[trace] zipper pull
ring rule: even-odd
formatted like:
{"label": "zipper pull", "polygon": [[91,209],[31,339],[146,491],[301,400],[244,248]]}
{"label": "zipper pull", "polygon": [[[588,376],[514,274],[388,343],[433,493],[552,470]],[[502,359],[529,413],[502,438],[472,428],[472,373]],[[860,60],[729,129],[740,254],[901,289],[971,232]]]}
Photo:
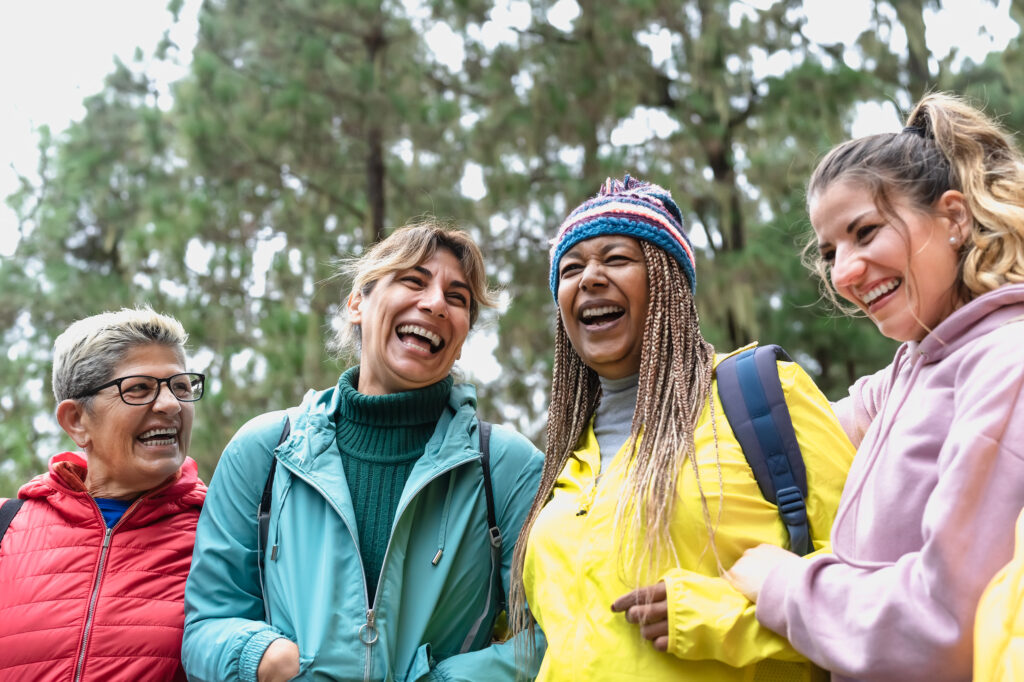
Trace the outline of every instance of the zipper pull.
{"label": "zipper pull", "polygon": [[368,646],[374,645],[378,638],[378,632],[375,623],[375,611],[371,608],[367,610],[366,616],[367,622],[361,626],[358,632],[358,636],[361,642]]}

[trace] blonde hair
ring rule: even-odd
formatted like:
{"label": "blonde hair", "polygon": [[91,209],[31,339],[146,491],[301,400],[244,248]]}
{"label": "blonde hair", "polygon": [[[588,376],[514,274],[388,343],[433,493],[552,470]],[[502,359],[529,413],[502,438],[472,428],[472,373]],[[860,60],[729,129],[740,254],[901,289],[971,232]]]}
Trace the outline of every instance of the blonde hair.
{"label": "blonde hair", "polygon": [[[713,373],[714,349],[702,336],[694,300],[686,276],[678,261],[660,248],[642,239],[640,243],[648,273],[649,305],[643,333],[637,400],[631,427],[630,446],[635,448],[616,510],[616,527],[620,529],[621,556],[637,560],[638,576],[647,562],[653,564],[655,548],[666,547],[671,555],[675,554],[671,533],[671,523],[677,498],[677,483],[684,466],[689,463],[700,485],[694,442],[695,426],[710,393]],[[600,386],[597,373],[586,365],[570,343],[560,314],[556,323],[555,355],[547,427],[547,450],[539,488],[520,533],[514,553],[510,594],[510,622],[513,633],[528,629],[532,635],[535,622],[526,605],[523,577],[528,537],[536,519],[551,496],[556,481],[576,447],[600,399]],[[713,548],[713,525],[701,487],[704,516]]]}
{"label": "blonde hair", "polygon": [[[452,253],[458,261],[470,289],[470,326],[476,323],[481,306],[493,308],[496,304],[495,294],[488,288],[482,254],[473,239],[465,232],[431,219],[399,228],[386,238],[370,247],[362,256],[342,261],[336,274],[352,279],[351,293],[359,292],[365,296],[370,293],[378,281],[392,273],[412,268],[431,258],[441,248]],[[351,351],[358,353],[360,334],[359,326],[351,323],[343,306],[339,316],[338,332],[331,346],[337,352]]]}
{"label": "blonde hair", "polygon": [[[991,118],[953,94],[936,93],[925,96],[913,109],[903,132],[874,135],[845,142],[829,152],[812,174],[807,190],[808,204],[838,181],[852,181],[868,190],[881,213],[895,218],[894,203],[900,198],[922,213],[932,213],[935,202],[949,189],[963,193],[971,216],[970,234],[960,248],[960,273],[953,292],[961,304],[1008,283],[1024,282],[1024,159],[1008,134]],[[804,250],[804,262],[821,277],[823,294],[838,305],[828,269],[811,241]]]}
{"label": "blonde hair", "polygon": [[132,309],[126,308],[116,312],[105,312],[76,321],[55,339],[52,378],[53,395],[58,403],[66,399],[78,399],[87,405],[93,396],[82,396],[94,387],[108,381],[129,350],[150,344],[157,344],[170,347],[185,364],[185,345],[188,337],[181,323],[175,318],[155,312],[149,306]]}

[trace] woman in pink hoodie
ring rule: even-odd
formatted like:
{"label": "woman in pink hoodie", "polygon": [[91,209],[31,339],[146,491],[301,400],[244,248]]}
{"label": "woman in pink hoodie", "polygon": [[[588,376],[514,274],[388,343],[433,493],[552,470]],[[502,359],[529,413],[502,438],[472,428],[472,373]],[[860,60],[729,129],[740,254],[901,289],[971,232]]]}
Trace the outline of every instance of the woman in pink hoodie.
{"label": "woman in pink hoodie", "polygon": [[803,559],[772,545],[748,550],[727,574],[735,586],[755,602],[760,623],[787,637],[796,649],[833,673],[833,680],[970,680],[974,613],[985,584],[1011,558],[1014,522],[1024,500],[1024,158],[995,122],[955,97],[935,93],[918,102],[901,133],[870,136],[840,144],[819,164],[808,185],[808,207],[816,238],[812,257],[832,299],[840,296],[873,320],[883,335],[903,342],[890,366],[857,382],[834,409],[858,450],[832,530],[832,552]]}

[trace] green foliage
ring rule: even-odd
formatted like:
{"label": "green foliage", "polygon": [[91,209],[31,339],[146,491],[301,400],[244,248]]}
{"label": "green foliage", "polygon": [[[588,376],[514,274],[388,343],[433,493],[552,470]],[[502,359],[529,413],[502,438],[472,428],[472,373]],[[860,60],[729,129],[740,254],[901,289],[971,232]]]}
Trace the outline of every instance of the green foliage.
{"label": "green foliage", "polygon": [[[896,101],[904,107],[930,86],[960,91],[982,102],[1012,130],[1024,130],[1024,94],[1015,87],[1024,59],[1019,37],[1002,53],[956,68],[956,54],[934,59],[924,39],[924,11],[938,2],[875,2],[872,23],[851,45],[816,44],[805,35],[801,1],[780,0],[763,9],[727,0],[578,0],[579,14],[567,25],[551,23],[554,0],[531,0],[529,21],[493,40],[494,0],[434,0],[421,6],[375,0],[253,2],[249,0],[208,0],[203,6],[190,75],[173,85],[173,108],[156,108],[156,87],[138,67],[117,63],[102,91],[86,100],[86,116],[57,137],[41,130],[39,182],[26,179],[9,201],[23,221],[16,255],[0,260],[0,382],[0,496],[43,467],[41,457],[70,444],[55,427],[49,395],[49,352],[54,337],[76,318],[142,302],[179,317],[189,331],[196,367],[210,376],[208,393],[198,408],[192,451],[208,480],[222,447],[240,425],[260,412],[296,404],[306,389],[333,384],[343,366],[323,351],[346,286],[332,275],[336,258],[357,254],[392,227],[427,213],[457,222],[477,236],[511,305],[497,320],[499,377],[481,388],[482,412],[492,420],[512,422],[540,444],[546,404],[555,310],[547,284],[547,240],[570,209],[594,193],[605,176],[628,172],[672,189],[699,249],[698,303],[707,337],[722,351],[756,340],[783,344],[838,399],[853,379],[884,366],[894,349],[868,321],[843,318],[821,303],[817,285],[797,255],[808,233],[803,187],[819,155],[847,136],[858,103]],[[441,26],[453,30],[465,49],[462,67],[453,71],[433,58],[424,36]],[[469,166],[481,169],[487,193],[472,201],[459,188]],[[895,54],[883,36],[905,30],[909,49]],[[643,119],[661,122],[659,134],[635,138]],[[158,60],[172,50],[167,36],[153,49]],[[176,18],[183,3],[173,0],[168,7]]]}

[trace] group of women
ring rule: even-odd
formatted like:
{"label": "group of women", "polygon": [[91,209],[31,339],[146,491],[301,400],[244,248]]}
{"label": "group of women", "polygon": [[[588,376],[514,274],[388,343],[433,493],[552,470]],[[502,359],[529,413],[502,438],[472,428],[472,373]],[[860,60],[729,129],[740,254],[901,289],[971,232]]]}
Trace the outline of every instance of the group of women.
{"label": "group of women", "polygon": [[809,255],[829,297],[867,315],[885,336],[903,342],[889,367],[854,384],[848,397],[831,405],[797,364],[781,359],[775,367],[805,467],[811,555],[792,554],[778,506],[766,499],[725,412],[716,369],[725,359],[702,337],[694,301],[697,279],[693,249],[670,191],[635,178],[611,179],[566,218],[551,241],[550,289],[558,307],[545,454],[513,430],[479,420],[473,387],[453,382],[452,368],[481,308],[493,305],[479,249],[465,233],[428,223],[401,228],[348,265],[352,283],[340,337],[360,358],[331,389],[309,392],[299,406],[254,418],[227,444],[207,493],[187,455],[194,402],[202,396],[203,375],[186,371],[183,329],[171,319],[144,309],[105,314],[73,324],[55,343],[53,384],[59,423],[82,451],[54,456],[48,473],[23,486],[0,551],[0,677],[13,679],[372,680],[816,680],[968,680],[1024,679],[1012,608],[1020,599],[1024,556],[1012,560],[1015,519],[1024,505],[1024,344],[1024,159],[1008,136],[980,112],[952,96],[933,94],[918,103],[902,132],[853,140],[831,150],[810,179],[807,199],[814,237]]}

